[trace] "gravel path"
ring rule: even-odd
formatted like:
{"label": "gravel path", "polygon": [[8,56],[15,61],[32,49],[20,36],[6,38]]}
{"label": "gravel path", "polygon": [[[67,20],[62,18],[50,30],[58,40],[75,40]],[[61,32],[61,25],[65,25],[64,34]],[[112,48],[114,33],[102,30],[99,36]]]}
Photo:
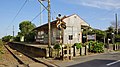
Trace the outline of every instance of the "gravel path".
{"label": "gravel path", "polygon": [[4,54],[1,54],[0,57],[0,67],[15,67],[19,64],[15,58],[14,60],[14,57],[7,51],[8,50],[4,48]]}

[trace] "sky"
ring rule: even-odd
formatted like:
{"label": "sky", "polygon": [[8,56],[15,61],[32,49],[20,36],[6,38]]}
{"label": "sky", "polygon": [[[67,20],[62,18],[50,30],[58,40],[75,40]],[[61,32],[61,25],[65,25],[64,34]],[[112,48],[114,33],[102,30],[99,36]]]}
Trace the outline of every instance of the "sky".
{"label": "sky", "polygon": [[[56,18],[60,13],[63,17],[65,15],[69,16],[68,15],[76,14],[80,16],[83,19],[92,27],[97,29],[106,30],[111,24],[111,22],[115,22],[115,13],[119,14],[118,15],[118,19],[119,19],[120,13],[120,0],[51,0],[51,21],[56,19]],[[13,25],[14,27],[15,34],[16,36],[19,31],[19,23],[26,20],[32,21],[36,26],[37,27],[41,25],[42,24],[47,23],[47,11],[45,10],[41,13],[42,19],[40,22],[40,16],[39,16],[35,18],[35,16],[39,14],[44,8],[45,7],[42,7],[38,0],[28,0],[22,9],[21,8],[25,2],[27,0],[0,0],[0,38],[7,35],[12,35],[13,29]],[[47,0],[42,2],[45,6],[47,6]],[[19,14],[18,12],[19,10],[20,10]],[[18,13],[18,15],[16,14]]]}

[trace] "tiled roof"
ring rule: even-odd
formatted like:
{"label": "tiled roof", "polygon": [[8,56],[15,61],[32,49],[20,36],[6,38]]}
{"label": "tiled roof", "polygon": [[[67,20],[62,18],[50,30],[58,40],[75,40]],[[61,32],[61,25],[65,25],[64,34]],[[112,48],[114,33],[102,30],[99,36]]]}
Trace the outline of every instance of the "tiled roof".
{"label": "tiled roof", "polygon": [[[70,17],[74,15],[76,15],[81,19],[83,20],[82,24],[80,25],[87,26],[91,26],[89,24],[85,22],[81,17],[76,14],[73,14],[68,16],[64,16],[65,18],[63,19]],[[46,24],[44,24],[40,26],[35,28],[34,30],[36,30],[40,28],[42,28],[49,25],[48,24],[47,22]],[[51,22],[49,23],[52,25],[57,23],[55,22],[59,21],[57,19]]]}

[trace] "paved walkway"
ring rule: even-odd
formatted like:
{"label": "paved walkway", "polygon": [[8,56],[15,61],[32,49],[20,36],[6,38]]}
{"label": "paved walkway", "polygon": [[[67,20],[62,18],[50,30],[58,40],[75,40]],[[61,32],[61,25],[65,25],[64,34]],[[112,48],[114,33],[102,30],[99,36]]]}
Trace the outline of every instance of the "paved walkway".
{"label": "paved walkway", "polygon": [[71,60],[67,61],[68,60],[64,61],[60,60],[46,59],[46,61],[51,62],[51,63],[56,65],[60,67],[65,67],[78,64],[82,63],[96,59],[101,59],[99,58],[107,59],[103,57],[107,57],[104,55],[108,54],[112,53],[110,54],[114,53],[118,53],[116,52],[107,52],[107,53],[93,54],[85,56],[82,56],[76,57]]}

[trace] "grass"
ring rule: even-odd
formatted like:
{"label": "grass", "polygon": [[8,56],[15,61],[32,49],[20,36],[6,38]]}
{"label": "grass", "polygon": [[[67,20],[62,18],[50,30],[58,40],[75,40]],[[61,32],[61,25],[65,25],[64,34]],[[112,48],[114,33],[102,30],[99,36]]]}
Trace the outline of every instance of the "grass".
{"label": "grass", "polygon": [[3,47],[3,43],[1,39],[0,40],[0,60],[2,56],[2,54],[4,54]]}

